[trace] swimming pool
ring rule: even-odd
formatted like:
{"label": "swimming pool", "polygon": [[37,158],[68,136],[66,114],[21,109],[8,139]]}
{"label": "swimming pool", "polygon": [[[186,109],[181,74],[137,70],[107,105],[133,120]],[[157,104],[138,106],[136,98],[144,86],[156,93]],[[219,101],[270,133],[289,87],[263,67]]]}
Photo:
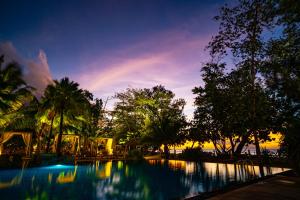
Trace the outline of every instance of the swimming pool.
{"label": "swimming pool", "polygon": [[98,162],[92,165],[73,166],[63,165],[57,165],[19,170],[0,170],[0,199],[86,199],[156,199],[154,200],[180,198],[192,196],[199,193],[216,190],[237,182],[245,182],[266,175],[274,174],[288,170],[285,168],[252,166],[202,162],[191,162],[175,160],[150,160],[142,162],[134,162],[112,161],[102,163]]}

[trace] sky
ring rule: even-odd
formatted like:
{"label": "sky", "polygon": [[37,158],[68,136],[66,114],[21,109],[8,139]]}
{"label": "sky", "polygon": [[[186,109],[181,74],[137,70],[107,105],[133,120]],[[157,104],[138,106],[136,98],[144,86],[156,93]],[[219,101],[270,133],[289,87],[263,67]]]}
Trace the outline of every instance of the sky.
{"label": "sky", "polygon": [[[24,68],[25,79],[36,88],[40,95],[46,86],[53,79],[60,79],[66,76],[79,83],[82,88],[91,91],[96,97],[105,99],[112,96],[117,92],[123,92],[127,87],[138,88],[149,88],[159,84],[174,92],[177,98],[184,98],[187,102],[185,113],[192,117],[194,97],[191,90],[195,87],[203,84],[200,74],[202,64],[209,60],[208,52],[204,50],[212,36],[217,33],[218,25],[212,18],[218,14],[218,9],[226,2],[218,0],[117,0],[90,0],[86,1],[68,0],[61,1],[51,0],[34,1],[28,0],[5,0],[1,2],[0,23],[0,53],[4,53],[7,60],[14,60],[20,63]],[[108,109],[112,108],[114,100],[109,100]]]}

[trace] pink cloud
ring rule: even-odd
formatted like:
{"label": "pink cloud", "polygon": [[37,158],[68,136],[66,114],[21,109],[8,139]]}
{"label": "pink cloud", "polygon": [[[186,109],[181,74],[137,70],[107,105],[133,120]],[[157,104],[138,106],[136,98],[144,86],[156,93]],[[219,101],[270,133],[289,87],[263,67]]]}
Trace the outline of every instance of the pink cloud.
{"label": "pink cloud", "polygon": [[75,80],[79,82],[81,86],[93,92],[99,97],[104,97],[111,96],[118,92],[122,91],[129,87],[139,88],[150,87],[161,84],[175,92],[177,98],[183,98],[187,100],[186,112],[189,116],[193,110],[193,95],[191,91],[194,87],[201,84],[200,73],[201,62],[205,61],[208,54],[204,52],[204,48],[211,36],[204,37],[194,36],[187,32],[174,31],[172,32],[166,32],[155,35],[150,38],[145,38],[144,40],[125,49],[120,49],[114,52],[110,52],[106,55],[102,55],[97,58],[91,58],[92,61],[86,65],[82,66],[83,74],[75,76]]}

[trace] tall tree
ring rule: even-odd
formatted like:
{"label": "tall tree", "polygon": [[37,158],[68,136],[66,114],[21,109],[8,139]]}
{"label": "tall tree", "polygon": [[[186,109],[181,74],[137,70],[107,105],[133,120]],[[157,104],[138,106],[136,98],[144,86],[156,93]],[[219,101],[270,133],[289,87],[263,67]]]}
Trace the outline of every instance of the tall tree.
{"label": "tall tree", "polygon": [[222,100],[224,97],[221,90],[221,84],[225,75],[224,72],[225,65],[223,64],[220,65],[212,63],[207,63],[202,69],[202,76],[204,83],[204,87],[200,86],[193,89],[193,93],[197,95],[195,99],[195,103],[196,108],[194,112],[194,117],[192,125],[192,130],[190,133],[194,134],[195,139],[198,135],[199,140],[209,141],[213,143],[215,150],[219,153],[227,151],[220,141],[224,141],[225,139],[220,131],[221,127],[220,121],[215,117],[218,117],[218,108],[222,108],[220,100]]}
{"label": "tall tree", "polygon": [[174,93],[166,89],[162,86],[156,86],[150,89],[129,89],[123,93],[119,93],[115,96],[120,100],[116,104],[114,111],[114,129],[121,141],[126,142],[132,141],[150,145],[154,147],[159,147],[164,143],[166,158],[169,154],[168,145],[173,145],[181,143],[185,140],[185,133],[186,121],[183,112],[185,101],[181,99],[174,99]]}
{"label": "tall tree", "polygon": [[186,103],[183,99],[174,99],[175,95],[172,91],[166,89],[162,86],[156,86],[149,90],[145,89],[144,91],[145,96],[140,97],[139,104],[146,115],[145,124],[145,131],[143,136],[143,140],[154,146],[158,146],[164,145],[164,150],[166,158],[168,158],[169,152],[168,145],[174,145],[183,143],[186,139],[187,131],[186,129],[187,125],[186,119],[184,113],[183,115],[183,110]]}
{"label": "tall tree", "polygon": [[58,114],[60,118],[59,127],[59,133],[57,143],[56,151],[58,156],[62,155],[61,154],[61,146],[62,136],[64,128],[64,117],[67,113],[75,115],[80,113],[84,107],[83,105],[86,103],[86,98],[84,94],[83,90],[79,89],[79,84],[69,80],[69,78],[65,77],[67,78],[64,78],[59,81],[55,80],[53,84],[47,86],[45,93],[46,95],[50,90],[52,95],[50,101],[51,105],[56,113]]}
{"label": "tall tree", "polygon": [[262,37],[265,30],[272,27],[274,18],[273,11],[274,5],[273,1],[263,0],[239,0],[238,6],[229,7],[226,5],[220,9],[220,15],[214,18],[219,22],[219,33],[213,38],[208,47],[213,58],[221,59],[226,55],[234,57],[237,63],[236,64],[237,68],[242,68],[247,69],[249,73],[244,75],[249,76],[249,80],[251,85],[251,91],[248,97],[252,100],[250,114],[251,120],[251,124],[249,128],[249,131],[254,137],[257,155],[260,155],[259,138],[259,130],[261,126],[261,121],[257,112],[258,107],[257,96],[257,70],[262,66],[264,52],[265,42]]}
{"label": "tall tree", "polygon": [[117,101],[114,108],[113,115],[113,131],[116,138],[121,143],[127,143],[131,141],[137,140],[141,137],[142,131],[142,127],[144,122],[144,118],[143,113],[138,111],[137,99],[142,90],[136,89],[127,89],[125,92],[116,94],[115,97]]}
{"label": "tall tree", "polygon": [[[226,73],[225,72],[225,64],[207,63],[202,69],[202,74],[204,85],[193,89],[194,94],[196,94],[195,102],[196,108],[193,122],[192,133],[198,135],[198,140],[204,140],[212,142],[217,152],[222,153],[240,154],[242,151],[245,145],[251,143],[251,138],[249,132],[249,124],[251,124],[252,119],[250,115],[252,102],[248,95],[251,93],[251,83],[249,80],[250,76],[244,76],[249,72],[243,68]],[[269,117],[273,110],[268,97],[261,87],[256,86],[258,107],[257,112],[260,117],[261,122],[259,131],[261,140],[268,140],[268,131],[271,127]]]}

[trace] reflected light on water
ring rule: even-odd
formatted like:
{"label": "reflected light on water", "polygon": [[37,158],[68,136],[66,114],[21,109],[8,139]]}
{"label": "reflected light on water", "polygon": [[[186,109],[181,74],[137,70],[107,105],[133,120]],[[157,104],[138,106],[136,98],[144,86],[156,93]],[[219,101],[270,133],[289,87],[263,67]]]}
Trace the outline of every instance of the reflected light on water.
{"label": "reflected light on water", "polygon": [[174,170],[181,170],[185,171],[186,174],[190,174],[195,172],[195,167],[196,167],[194,162],[191,162],[179,160],[167,160],[161,159],[163,160],[148,160],[148,163],[152,165],[161,164],[167,164],[169,168],[173,169]]}
{"label": "reflected light on water", "polygon": [[51,184],[53,175],[54,174],[50,173],[48,175],[48,183]]}
{"label": "reflected light on water", "polygon": [[148,160],[150,161],[134,163],[118,161],[98,162],[92,165],[75,166],[63,165],[57,165],[46,167],[24,169],[24,172],[20,170],[12,170],[0,171],[0,196],[5,199],[92,199],[160,199],[177,199],[183,197],[189,197],[195,194],[216,190],[237,182],[244,182],[263,175],[273,174],[287,170],[283,168],[218,163],[192,162],[177,160]]}
{"label": "reflected light on water", "polygon": [[99,166],[96,165],[96,176],[101,179],[107,178],[111,176],[112,170],[112,161],[110,161],[106,163],[103,166],[103,168],[99,169]]}
{"label": "reflected light on water", "polygon": [[122,169],[123,167],[123,162],[122,161],[118,161],[117,164],[118,169]]}
{"label": "reflected light on water", "polygon": [[75,167],[74,171],[68,171],[67,173],[63,172],[59,173],[59,175],[56,180],[57,183],[61,184],[74,182],[74,181],[76,177],[77,171],[77,167],[79,166],[75,166]]}
{"label": "reflected light on water", "polygon": [[[219,176],[223,176],[224,178],[229,177],[236,177],[238,176],[240,180],[244,180],[246,177],[244,176],[250,177],[254,177],[258,176],[260,177],[266,175],[279,173],[288,169],[284,168],[274,167],[258,166],[242,164],[232,164],[218,163],[214,163],[204,162],[206,163],[202,163],[205,170],[210,176],[218,175]],[[165,160],[161,159],[163,160],[148,160],[148,163],[152,165],[163,164],[167,164],[169,168],[173,169],[174,170],[181,170],[185,172],[185,174],[192,174],[196,172],[197,167],[196,162],[183,161],[179,160]]]}
{"label": "reflected light on water", "polygon": [[20,184],[22,177],[21,175],[17,175],[17,176],[12,179],[12,180],[5,182],[0,182],[0,189],[8,188],[16,185]]}

